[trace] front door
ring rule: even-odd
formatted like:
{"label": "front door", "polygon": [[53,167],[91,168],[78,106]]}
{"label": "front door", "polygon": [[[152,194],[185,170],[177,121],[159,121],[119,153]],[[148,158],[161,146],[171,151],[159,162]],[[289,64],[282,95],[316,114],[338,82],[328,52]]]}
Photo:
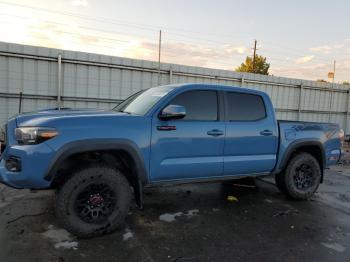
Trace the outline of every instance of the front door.
{"label": "front door", "polygon": [[177,180],[205,178],[215,177],[223,175],[223,156],[225,132],[225,123],[219,120],[219,105],[218,93],[213,90],[196,90],[194,91],[186,91],[176,96],[169,104],[176,105],[180,105],[186,107],[186,116],[182,119],[164,121],[155,116],[152,121],[151,155],[150,170],[151,181]]}

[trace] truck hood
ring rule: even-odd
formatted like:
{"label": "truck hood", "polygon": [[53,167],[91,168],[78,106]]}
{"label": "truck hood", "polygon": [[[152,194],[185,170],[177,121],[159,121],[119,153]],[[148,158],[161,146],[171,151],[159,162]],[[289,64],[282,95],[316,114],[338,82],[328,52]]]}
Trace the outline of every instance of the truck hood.
{"label": "truck hood", "polygon": [[32,126],[36,123],[40,123],[50,119],[59,118],[72,117],[91,116],[100,116],[113,115],[128,116],[129,114],[121,112],[112,111],[95,109],[75,109],[65,108],[60,110],[54,109],[48,109],[35,112],[25,113],[19,114],[15,116],[16,120],[17,126]]}

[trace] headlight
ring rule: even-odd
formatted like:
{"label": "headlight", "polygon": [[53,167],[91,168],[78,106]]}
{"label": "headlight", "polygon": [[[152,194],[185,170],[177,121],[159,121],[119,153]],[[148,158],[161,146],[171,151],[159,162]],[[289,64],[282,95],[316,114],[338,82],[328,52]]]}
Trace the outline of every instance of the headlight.
{"label": "headlight", "polygon": [[24,145],[38,144],[45,141],[50,139],[58,135],[58,134],[57,130],[53,128],[37,127],[21,127],[15,129],[15,135],[16,139],[19,144]]}

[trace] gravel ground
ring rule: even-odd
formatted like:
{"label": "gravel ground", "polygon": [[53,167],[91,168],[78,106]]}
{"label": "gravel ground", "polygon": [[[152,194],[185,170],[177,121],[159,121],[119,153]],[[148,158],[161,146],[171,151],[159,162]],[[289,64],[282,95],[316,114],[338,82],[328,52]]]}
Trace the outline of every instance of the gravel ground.
{"label": "gravel ground", "polygon": [[324,182],[315,196],[309,201],[289,201],[276,189],[271,178],[260,180],[237,180],[232,182],[176,186],[147,189],[145,196],[145,207],[142,211],[133,206],[124,225],[115,233],[94,239],[84,240],[77,239],[61,228],[53,213],[53,191],[43,191],[14,190],[0,185],[0,261],[89,261],[93,262],[100,261],[346,261],[350,262],[350,165],[339,165],[327,171]]}

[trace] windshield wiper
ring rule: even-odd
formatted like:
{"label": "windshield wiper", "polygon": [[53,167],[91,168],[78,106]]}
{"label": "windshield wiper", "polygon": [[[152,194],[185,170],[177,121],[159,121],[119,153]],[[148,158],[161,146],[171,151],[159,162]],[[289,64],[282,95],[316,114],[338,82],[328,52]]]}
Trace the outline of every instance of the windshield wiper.
{"label": "windshield wiper", "polygon": [[128,114],[133,114],[131,112],[122,110],[117,111],[120,112]]}

